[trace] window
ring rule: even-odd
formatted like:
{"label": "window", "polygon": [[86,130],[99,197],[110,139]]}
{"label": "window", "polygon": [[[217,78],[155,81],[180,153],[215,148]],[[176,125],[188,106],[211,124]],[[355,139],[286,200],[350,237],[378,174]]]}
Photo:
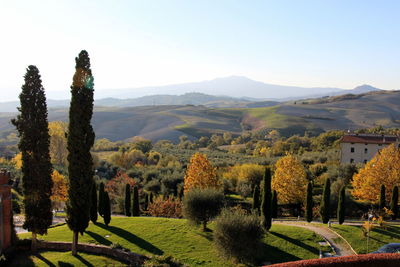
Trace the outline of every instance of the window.
{"label": "window", "polygon": [[382,146],[382,144],[378,144],[378,146]]}
{"label": "window", "polygon": [[364,162],[365,165],[367,162],[366,158],[363,162]]}
{"label": "window", "polygon": [[355,148],[353,147],[351,147],[350,152],[353,153],[355,152]]}
{"label": "window", "polygon": [[354,163],[354,159],[351,158],[350,161],[350,163]]}
{"label": "window", "polygon": [[368,152],[368,148],[365,148],[364,151],[365,154],[369,153]]}

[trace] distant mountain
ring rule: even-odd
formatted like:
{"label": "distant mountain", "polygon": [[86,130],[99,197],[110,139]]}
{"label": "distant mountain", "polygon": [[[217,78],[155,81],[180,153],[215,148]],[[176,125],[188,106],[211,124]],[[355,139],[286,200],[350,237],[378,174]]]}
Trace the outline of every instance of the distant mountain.
{"label": "distant mountain", "polygon": [[[193,83],[180,84],[156,87],[150,87],[126,89],[106,90],[95,90],[95,105],[109,107],[130,107],[152,105],[201,105],[218,108],[227,107],[244,107],[249,106],[256,107],[276,105],[276,101],[287,101],[308,98],[315,98],[327,96],[333,96],[345,94],[356,94],[374,91],[380,91],[380,89],[367,85],[359,86],[351,90],[346,90],[338,88],[311,88],[268,84],[252,80],[245,77],[237,76],[232,76],[224,78],[218,78],[213,80]],[[49,108],[60,108],[69,106],[69,100],[52,100],[53,92],[49,91],[47,95]],[[0,103],[0,112],[13,112],[20,103],[17,101]],[[70,97],[66,94],[65,99]],[[59,98],[60,92],[57,92]]]}
{"label": "distant mountain", "polygon": [[155,95],[164,94],[181,95],[190,92],[196,92],[211,95],[220,95],[239,98],[247,97],[252,98],[274,100],[293,98],[301,98],[315,95],[316,96],[331,95],[336,92],[344,91],[344,89],[337,88],[321,87],[309,88],[305,87],[289,86],[270,84],[252,80],[246,77],[240,76],[230,76],[199,82],[178,84],[163,86],[147,87],[97,91],[96,94],[98,99],[107,97],[120,98],[134,98],[147,95]]}
{"label": "distant mountain", "polygon": [[[212,108],[201,105],[155,105],[132,107],[95,107],[92,123],[96,134],[96,138],[107,138],[111,140],[123,140],[135,136],[141,136],[155,141],[163,139],[167,139],[177,142],[180,135],[187,135],[190,139],[215,133],[229,132],[235,135],[242,133],[244,130],[264,133],[276,128],[283,136],[290,136],[294,134],[303,134],[307,132],[317,134],[323,131],[333,129],[348,130],[379,126],[400,128],[400,91],[386,91],[385,90],[358,94],[350,94],[312,99],[307,99],[280,103],[267,101],[242,103],[235,108]],[[11,125],[10,119],[16,117],[15,113],[0,113],[0,132],[15,131],[15,127]],[[59,120],[68,121],[68,108],[49,108],[49,121]]]}

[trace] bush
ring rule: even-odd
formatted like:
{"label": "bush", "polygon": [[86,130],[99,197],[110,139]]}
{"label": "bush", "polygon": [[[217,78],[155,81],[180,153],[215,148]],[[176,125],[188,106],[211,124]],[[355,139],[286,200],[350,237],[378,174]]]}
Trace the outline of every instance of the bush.
{"label": "bush", "polygon": [[148,267],[185,267],[187,266],[171,256],[152,256],[151,258],[145,261],[143,266]]}
{"label": "bush", "polygon": [[148,211],[151,216],[158,217],[177,218],[181,218],[182,216],[182,205],[181,201],[178,200],[171,197],[170,197],[165,200],[161,197],[156,198],[152,201],[154,202],[149,204]]}
{"label": "bush", "polygon": [[202,224],[204,232],[206,230],[207,222],[219,214],[224,204],[224,196],[221,192],[214,189],[193,189],[185,194],[183,204],[184,216],[190,221],[197,225]]}
{"label": "bush", "polygon": [[214,241],[217,248],[222,255],[228,258],[232,257],[239,261],[239,262],[252,263],[256,257],[256,255],[264,233],[260,221],[260,217],[255,214],[247,215],[243,212],[228,210],[226,208],[216,220],[216,224],[214,232]]}

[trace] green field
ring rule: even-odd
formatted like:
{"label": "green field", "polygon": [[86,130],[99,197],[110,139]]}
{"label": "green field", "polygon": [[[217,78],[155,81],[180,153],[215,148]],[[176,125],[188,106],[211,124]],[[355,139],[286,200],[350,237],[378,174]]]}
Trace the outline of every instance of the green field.
{"label": "green field", "polygon": [[47,251],[45,252],[41,252],[37,255],[34,256],[24,252],[20,253],[12,260],[8,266],[18,267],[49,266],[61,266],[65,267],[74,266],[121,266],[125,265],[125,264],[115,260],[102,256],[81,253],[77,256],[72,256],[70,252],[61,252]]}
{"label": "green field", "polygon": [[[172,219],[148,217],[113,217],[110,226],[106,227],[103,223],[93,224],[91,223],[84,235],[79,237],[79,242],[101,244],[109,246],[113,243],[118,243],[136,253],[147,255],[171,255],[190,266],[234,266],[234,264],[220,257],[214,247],[212,241],[213,237],[212,232],[203,232],[187,223],[185,219]],[[305,229],[296,227],[279,225],[274,225],[271,229],[270,233],[265,237],[263,245],[258,254],[258,260],[261,262],[280,262],[314,258],[318,257],[320,248],[317,242],[323,239],[315,234],[315,233]],[[48,235],[42,237],[43,239],[57,241],[72,241],[72,232],[65,225],[49,229]],[[30,233],[19,234],[19,238],[30,238]],[[208,228],[213,229],[213,224],[210,224]]]}
{"label": "green field", "polygon": [[332,224],[331,228],[338,233],[344,237],[350,244],[357,253],[362,254],[371,252],[375,251],[382,246],[388,243],[400,243],[400,226],[389,226],[385,229],[378,227],[373,228],[370,233],[368,248],[369,247],[367,252],[367,238],[362,235],[361,226],[347,225],[342,225]]}

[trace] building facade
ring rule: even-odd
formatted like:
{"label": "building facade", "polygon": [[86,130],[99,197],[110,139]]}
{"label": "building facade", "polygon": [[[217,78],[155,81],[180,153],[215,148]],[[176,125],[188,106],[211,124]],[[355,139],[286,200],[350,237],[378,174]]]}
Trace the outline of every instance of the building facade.
{"label": "building facade", "polygon": [[342,137],[340,144],[341,148],[341,163],[343,164],[350,163],[354,164],[361,163],[366,163],[374,157],[381,149],[394,143],[399,148],[399,137],[392,135],[384,135],[362,134],[347,134]]}

